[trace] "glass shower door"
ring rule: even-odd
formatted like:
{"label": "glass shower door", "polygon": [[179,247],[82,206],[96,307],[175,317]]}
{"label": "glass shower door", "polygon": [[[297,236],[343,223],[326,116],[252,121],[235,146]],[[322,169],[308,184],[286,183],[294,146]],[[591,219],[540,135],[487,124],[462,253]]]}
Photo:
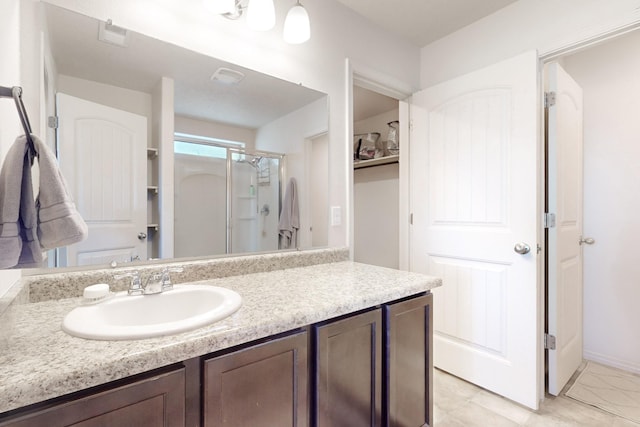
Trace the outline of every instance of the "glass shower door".
{"label": "glass shower door", "polygon": [[254,154],[234,152],[231,157],[231,178],[230,182],[231,206],[231,215],[230,219],[231,229],[231,253],[239,253],[278,250],[278,218],[280,207],[281,156],[265,154]]}

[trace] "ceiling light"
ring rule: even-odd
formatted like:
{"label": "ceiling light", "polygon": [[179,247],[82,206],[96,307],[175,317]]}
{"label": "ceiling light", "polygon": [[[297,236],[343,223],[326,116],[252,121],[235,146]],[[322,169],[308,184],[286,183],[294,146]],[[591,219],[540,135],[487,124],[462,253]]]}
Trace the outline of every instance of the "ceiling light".
{"label": "ceiling light", "polygon": [[[268,31],[274,27],[276,19],[275,13],[274,0],[202,0],[204,6],[207,10],[220,15],[226,18],[236,20],[246,12],[247,16],[247,23],[250,29],[257,31]],[[283,38],[287,43],[296,44],[303,43],[310,39],[310,19],[306,9],[301,5],[300,0],[296,0],[296,4],[290,9],[286,17],[283,32]]]}
{"label": "ceiling light", "polygon": [[308,14],[305,8],[302,6],[298,0],[296,4],[289,11],[286,17],[284,25],[283,36],[284,40],[288,43],[295,44],[305,43],[310,37],[310,22]]}
{"label": "ceiling light", "polygon": [[250,28],[255,31],[267,31],[271,29],[275,26],[275,10],[273,0],[250,0],[247,11],[247,23]]}
{"label": "ceiling light", "polygon": [[220,14],[235,13],[236,7],[235,0],[203,0],[202,2],[204,7],[209,11],[216,14]]}

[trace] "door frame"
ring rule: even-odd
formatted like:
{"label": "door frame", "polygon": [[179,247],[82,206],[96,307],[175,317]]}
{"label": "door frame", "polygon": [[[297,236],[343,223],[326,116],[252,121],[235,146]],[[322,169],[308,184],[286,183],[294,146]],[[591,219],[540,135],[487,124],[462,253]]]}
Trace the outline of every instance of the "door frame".
{"label": "door frame", "polygon": [[411,95],[416,91],[411,85],[356,61],[346,57],[345,69],[346,93],[347,105],[345,119],[345,126],[346,171],[348,176],[346,193],[348,204],[346,215],[347,221],[347,231],[350,259],[354,260],[355,235],[354,231],[355,209],[354,182],[354,170],[352,165],[353,153],[353,146],[352,141],[354,132],[353,117],[353,89],[354,85],[367,89],[398,100],[399,104],[399,142],[400,146],[399,155],[399,264],[400,270],[408,270],[409,266],[409,170],[409,103]]}
{"label": "door frame", "polygon": [[[640,19],[629,19],[592,36],[587,36],[548,50],[544,53],[539,54],[539,66],[541,71],[539,89],[540,109],[541,119],[542,152],[540,157],[542,162],[540,166],[544,172],[541,176],[542,181],[540,186],[543,190],[542,199],[542,210],[539,216],[543,216],[547,208],[548,193],[547,170],[547,144],[546,139],[548,118],[546,114],[544,99],[545,95],[544,85],[548,78],[546,65],[559,60],[564,56],[576,53],[617,38],[633,31],[640,30]],[[544,324],[542,330],[545,335],[549,328],[548,295],[549,275],[548,266],[548,231],[543,227],[542,232],[543,236],[541,253],[542,259],[543,298],[542,305]],[[549,367],[548,350],[542,346],[544,366],[542,370],[544,377],[542,382],[544,389],[540,391],[543,398],[548,388],[548,375]],[[541,339],[544,343],[544,334]]]}

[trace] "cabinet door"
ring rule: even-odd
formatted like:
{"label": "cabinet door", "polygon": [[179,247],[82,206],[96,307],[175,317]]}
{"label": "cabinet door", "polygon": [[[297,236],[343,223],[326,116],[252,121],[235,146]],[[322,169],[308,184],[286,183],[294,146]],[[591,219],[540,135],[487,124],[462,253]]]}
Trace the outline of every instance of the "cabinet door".
{"label": "cabinet door", "polygon": [[381,425],[381,332],[382,322],[380,309],[367,312],[320,326],[314,326],[314,335],[317,351],[315,365],[315,377],[314,416],[317,426],[373,427]]}
{"label": "cabinet door", "polygon": [[268,426],[276,426],[280,427],[293,426],[305,427],[308,423],[308,384],[307,335],[305,331],[297,334],[278,339],[231,353],[207,360],[204,365],[204,427]]}
{"label": "cabinet door", "polygon": [[0,423],[1,427],[40,427],[44,426],[53,427],[59,426],[90,427],[136,427],[143,426],[148,427],[185,426],[185,379],[184,368],[175,371],[159,375],[60,404],[44,409],[5,423]]}
{"label": "cabinet door", "polygon": [[384,409],[383,414],[388,427],[416,427],[433,424],[432,379],[432,294],[419,297],[389,305],[383,305],[385,329],[384,346],[386,355],[385,360]]}

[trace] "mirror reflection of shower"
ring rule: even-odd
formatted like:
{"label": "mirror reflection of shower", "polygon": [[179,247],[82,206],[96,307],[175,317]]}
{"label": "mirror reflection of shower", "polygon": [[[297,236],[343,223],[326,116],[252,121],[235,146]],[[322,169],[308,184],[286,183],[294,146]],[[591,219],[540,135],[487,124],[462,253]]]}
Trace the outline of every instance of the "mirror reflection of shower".
{"label": "mirror reflection of shower", "polygon": [[280,207],[280,197],[284,154],[260,152],[248,152],[240,145],[181,137],[174,143],[175,197],[175,243],[174,252],[176,257],[189,257],[274,250],[278,249],[278,219]]}

